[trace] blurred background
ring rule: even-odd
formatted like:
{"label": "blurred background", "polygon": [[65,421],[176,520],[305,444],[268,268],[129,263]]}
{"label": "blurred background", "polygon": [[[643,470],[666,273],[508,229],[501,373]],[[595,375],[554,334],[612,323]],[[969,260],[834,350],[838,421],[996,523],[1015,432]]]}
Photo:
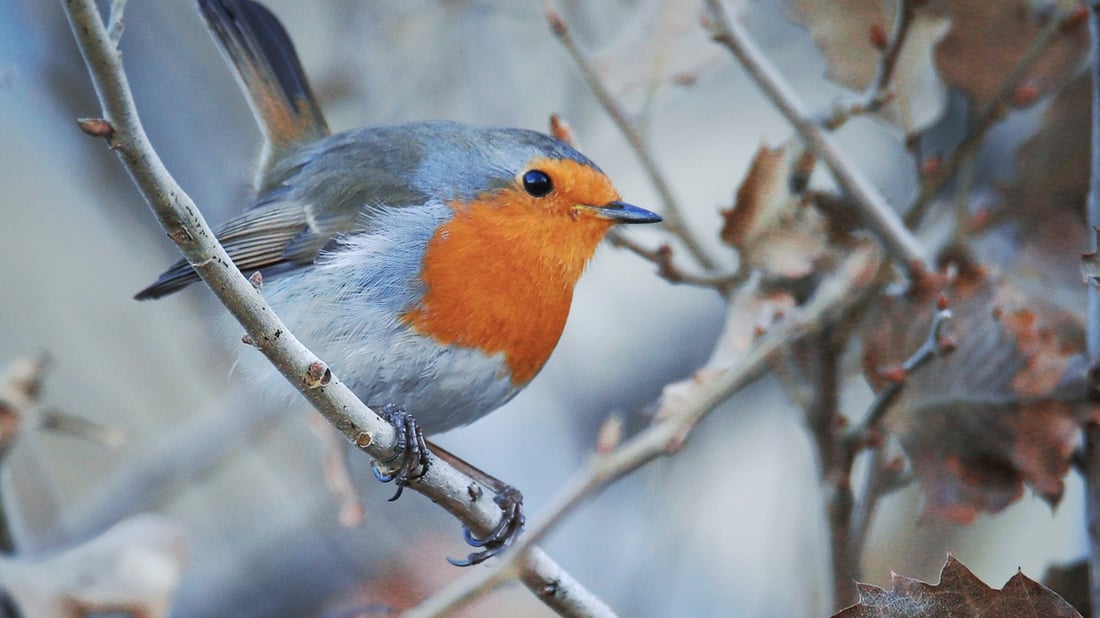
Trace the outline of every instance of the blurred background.
{"label": "blurred background", "polygon": [[[222,309],[201,285],[155,304],[130,300],[177,256],[112,153],[77,130],[73,120],[100,112],[58,2],[11,0],[0,4],[0,108],[7,119],[0,177],[4,220],[0,227],[0,363],[44,350],[53,360],[42,398],[45,404],[126,432],[127,442],[116,449],[42,431],[24,431],[2,470],[3,495],[21,555],[34,556],[86,539],[132,513],[159,512],[177,521],[186,534],[190,558],[173,605],[174,616],[317,616],[362,604],[410,605],[463,573],[443,560],[466,555],[459,523],[415,493],[387,504],[392,488],[374,483],[364,461],[354,461],[366,519],[360,528],[344,528],[322,474],[322,448],[306,407],[275,409],[231,371],[235,355],[256,353],[212,327]],[[563,567],[624,616],[816,616],[830,613],[828,553],[815,458],[799,414],[772,379],[765,377],[709,416],[681,453],[643,468],[583,505],[542,543]],[[267,0],[295,40],[333,129],[434,118],[545,130],[551,112],[569,120],[584,151],[613,178],[627,200],[643,206],[659,204],[652,184],[549,30],[541,2],[415,0],[404,3]],[[604,247],[578,288],[571,317],[557,351],[533,385],[497,413],[438,439],[443,446],[524,491],[528,516],[536,514],[592,452],[597,428],[611,412],[624,413],[630,433],[647,424],[646,410],[665,384],[688,376],[706,360],[722,327],[724,303],[715,292],[667,283],[631,253]],[[713,45],[698,24],[699,4],[682,0],[619,0],[596,3],[564,0],[555,4],[614,91],[639,121],[697,235],[732,268],[737,256],[717,241],[721,218],[760,143],[778,145],[792,132],[724,51]],[[121,48],[145,128],[167,166],[216,227],[246,203],[260,136],[243,98],[191,1],[129,2]],[[1069,560],[1083,552],[1080,483],[1071,474],[1066,498],[1054,513],[1030,494],[1004,514],[965,528],[938,522],[917,527],[918,495],[913,488],[885,499],[869,540],[864,581],[888,586],[890,570],[934,582],[948,550],[997,588],[1020,567],[1037,580],[1050,562]],[[825,65],[806,32],[786,21],[783,3],[751,3],[746,24],[810,105],[823,110],[842,90],[824,79]],[[896,134],[871,120],[855,120],[837,138],[893,203],[904,203],[916,184]],[[463,615],[482,616],[549,615],[531,594],[515,584],[490,594]],[[842,404],[858,415],[871,399],[862,378],[850,380]],[[652,247],[664,238],[658,229],[630,231]],[[1025,114],[1015,121],[1025,128],[1036,116]]]}

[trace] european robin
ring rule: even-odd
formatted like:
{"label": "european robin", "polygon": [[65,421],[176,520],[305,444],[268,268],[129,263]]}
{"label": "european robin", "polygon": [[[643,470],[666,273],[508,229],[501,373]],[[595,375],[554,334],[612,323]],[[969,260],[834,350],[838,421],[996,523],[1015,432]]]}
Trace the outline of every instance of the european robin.
{"label": "european robin", "polygon": [[[559,139],[530,130],[483,128],[442,121],[364,128],[331,135],[286,31],[271,12],[253,0],[199,0],[200,11],[238,76],[267,140],[253,204],[217,232],[219,239],[242,272],[261,271],[264,296],[297,337],[322,358],[366,404],[383,408],[410,446],[397,474],[379,476],[405,486],[427,462],[422,437],[472,422],[510,400],[534,378],[555,348],[569,312],[574,286],[602,239],[615,224],[659,222],[660,216],[622,201],[611,181],[593,162]],[[502,524],[488,539],[467,539],[484,550],[463,563],[481,562],[508,544],[523,526],[517,491],[501,487]],[[135,298],[161,298],[199,279],[188,263],[179,261]],[[273,367],[259,359],[251,370],[266,382],[285,383]]]}

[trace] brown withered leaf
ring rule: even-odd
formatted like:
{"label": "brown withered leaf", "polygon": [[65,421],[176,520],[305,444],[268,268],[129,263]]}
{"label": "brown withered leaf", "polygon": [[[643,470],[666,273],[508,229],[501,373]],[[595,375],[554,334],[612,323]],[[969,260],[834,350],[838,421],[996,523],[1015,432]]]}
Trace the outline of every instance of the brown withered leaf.
{"label": "brown withered leaf", "polygon": [[872,585],[858,583],[860,602],[835,614],[833,618],[903,618],[995,616],[999,618],[1033,618],[1039,616],[1046,618],[1081,618],[1079,613],[1056,593],[1018,572],[999,590],[991,589],[953,556],[949,554],[938,584],[931,584],[894,574],[892,578],[892,590],[887,591]]}
{"label": "brown withered leaf", "polygon": [[[896,17],[897,3],[868,2],[864,0],[834,0],[828,3],[817,0],[792,0],[796,22],[808,29],[815,43],[827,60],[829,80],[855,90],[863,90],[869,87],[876,75],[882,52],[874,43],[872,32],[880,32],[888,36]],[[878,116],[899,127],[908,135],[920,133],[940,119],[946,107],[946,88],[933,62],[934,49],[947,34],[950,21],[941,10],[924,7],[916,12],[887,89],[893,94],[892,100],[878,112]]]}
{"label": "brown withered leaf", "polygon": [[749,264],[771,275],[796,278],[809,274],[817,261],[824,257],[828,249],[827,221],[813,206],[806,204],[799,195],[792,191],[792,185],[809,176],[813,163],[798,141],[790,140],[775,149],[763,145],[757,152],[747,175],[738,189],[734,206],[722,212],[724,223],[721,233],[722,240],[735,247]]}
{"label": "brown withered leaf", "polygon": [[[968,95],[975,107],[983,108],[992,100],[1008,75],[1019,62],[1032,42],[1050,18],[1058,14],[1054,2],[1043,3],[1042,8],[1034,9],[1030,0],[1006,0],[998,2],[983,0],[941,0],[951,17],[952,26],[947,36],[936,48],[935,61],[944,80]],[[1082,22],[1064,26],[1021,82],[1029,94],[1010,98],[1009,104],[1028,105],[1063,83],[1072,73],[1087,52],[1088,38],[1087,26]]]}
{"label": "brown withered leaf", "polygon": [[1027,299],[1005,284],[991,280],[982,268],[970,264],[954,279],[936,273],[922,276],[907,295],[884,299],[864,324],[863,370],[876,391],[887,384],[881,372],[896,366],[918,347],[927,335],[937,298],[945,295],[955,316],[948,328],[957,348],[948,356],[935,360],[908,378],[906,387],[885,418],[886,428],[897,436],[910,459],[924,495],[923,516],[970,523],[982,512],[997,513],[1020,497],[1025,483],[1052,505],[1061,498],[1071,455],[1079,439],[1079,423],[1089,412],[1084,381],[1079,326],[1072,317],[1033,299]]}

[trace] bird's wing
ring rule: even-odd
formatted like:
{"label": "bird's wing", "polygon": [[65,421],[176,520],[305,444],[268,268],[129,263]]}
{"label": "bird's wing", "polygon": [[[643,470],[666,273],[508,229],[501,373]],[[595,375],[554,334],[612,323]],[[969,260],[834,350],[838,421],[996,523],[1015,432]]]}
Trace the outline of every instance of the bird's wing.
{"label": "bird's wing", "polygon": [[[392,152],[378,154],[379,143],[371,131],[361,131],[333,136],[284,159],[272,172],[280,179],[278,187],[262,195],[249,209],[223,226],[216,235],[237,266],[247,274],[260,269],[265,276],[275,276],[294,267],[312,263],[335,239],[371,230],[373,214],[380,210],[425,203],[427,196],[410,185],[408,170],[415,168],[415,149],[406,143],[400,156]],[[175,262],[154,284],[135,295],[138,300],[160,298],[198,280],[198,276],[185,260]]]}

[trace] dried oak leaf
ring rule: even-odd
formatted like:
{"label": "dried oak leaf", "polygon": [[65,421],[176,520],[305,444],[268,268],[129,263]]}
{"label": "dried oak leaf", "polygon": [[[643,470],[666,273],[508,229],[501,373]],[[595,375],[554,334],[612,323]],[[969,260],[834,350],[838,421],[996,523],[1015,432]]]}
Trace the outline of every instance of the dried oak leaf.
{"label": "dried oak leaf", "polygon": [[1081,618],[1079,613],[1056,593],[1018,572],[999,590],[991,589],[953,556],[949,555],[936,585],[894,574],[892,578],[893,588],[890,592],[869,584],[857,584],[860,594],[860,602],[835,614],[833,618],[906,618],[995,616],[999,618]]}
{"label": "dried oak leaf", "polygon": [[[829,79],[843,86],[856,90],[863,90],[869,87],[876,75],[882,54],[879,37],[885,37],[895,20],[898,3],[882,3],[863,0],[835,0],[827,3],[816,0],[793,0],[793,19],[808,30],[827,61]],[[916,12],[888,85],[893,98],[876,115],[900,127],[908,135],[922,132],[940,119],[946,107],[946,89],[933,61],[935,48],[948,32],[950,21],[942,11],[925,7]]]}
{"label": "dried oak leaf", "polygon": [[1022,496],[1024,482],[1051,504],[1059,502],[1072,453],[1079,440],[1079,424],[1093,410],[1087,403],[1079,327],[1073,318],[1034,299],[1026,299],[1007,285],[991,280],[982,268],[971,265],[953,279],[940,274],[924,274],[906,295],[885,298],[864,323],[863,369],[866,378],[877,391],[886,385],[885,373],[915,351],[927,335],[937,298],[945,295],[955,316],[948,326],[956,347],[952,353],[915,372],[885,418],[886,428],[898,437],[910,460],[924,495],[923,518],[940,518],[968,524],[981,512],[997,513]]}
{"label": "dried oak leaf", "polygon": [[[983,0],[939,0],[950,16],[952,25],[949,34],[935,49],[935,60],[944,81],[968,95],[975,106],[982,108],[992,101],[1008,75],[1020,61],[1033,41],[1049,20],[1059,14],[1054,2],[1043,2],[1041,8],[1033,9],[1033,0],[1009,0],[998,2]],[[1008,101],[1011,105],[1026,106],[1051,91],[1070,77],[1087,52],[1088,33],[1083,24],[1066,24],[1021,81],[1022,91]]]}
{"label": "dried oak leaf", "polygon": [[722,212],[724,223],[721,233],[722,240],[736,248],[744,260],[767,274],[791,278],[798,278],[809,274],[815,265],[828,251],[827,219],[792,190],[792,184],[803,184],[812,171],[813,161],[797,141],[790,140],[776,148],[760,147],[746,176],[738,189],[734,206]]}

